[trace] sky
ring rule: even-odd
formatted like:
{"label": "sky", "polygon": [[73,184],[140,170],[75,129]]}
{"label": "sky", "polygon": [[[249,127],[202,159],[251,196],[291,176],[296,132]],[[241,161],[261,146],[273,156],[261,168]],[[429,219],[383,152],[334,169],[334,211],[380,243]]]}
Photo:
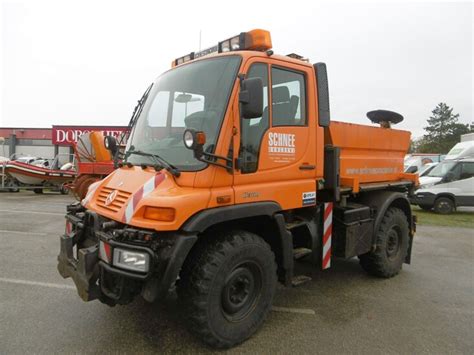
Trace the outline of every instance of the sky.
{"label": "sky", "polygon": [[173,59],[199,49],[200,32],[202,48],[215,45],[218,41],[255,28],[270,30],[275,53],[284,54],[295,52],[309,59],[312,63],[325,62],[328,68],[331,114],[332,119],[357,123],[370,124],[365,114],[372,109],[390,109],[401,113],[406,119],[396,127],[408,130],[416,137],[423,135],[423,128],[434,107],[440,102],[445,102],[460,114],[460,122],[467,123],[473,121],[474,88],[473,83],[473,2],[378,2],[256,1],[128,1],[52,1],[0,0],[1,75],[0,126],[13,127],[49,127],[53,125],[126,125],[137,101],[148,85],[161,73],[169,69]]}

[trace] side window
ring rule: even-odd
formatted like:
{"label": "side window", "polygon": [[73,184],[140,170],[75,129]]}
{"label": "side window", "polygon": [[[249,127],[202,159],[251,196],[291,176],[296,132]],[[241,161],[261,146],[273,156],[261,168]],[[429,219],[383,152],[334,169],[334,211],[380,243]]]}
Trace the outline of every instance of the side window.
{"label": "side window", "polygon": [[474,162],[464,162],[462,165],[461,171],[460,180],[466,179],[474,177]]}
{"label": "side window", "polygon": [[276,67],[272,67],[272,126],[302,126],[306,124],[306,106],[305,79],[303,74],[292,71],[284,70]]}
{"label": "side window", "polygon": [[247,75],[247,78],[257,77],[262,78],[263,84],[263,96],[264,100],[263,107],[264,108],[262,117],[250,119],[241,119],[241,145],[239,154],[241,161],[241,173],[251,173],[257,171],[260,147],[262,138],[269,125],[268,100],[268,68],[266,64],[260,63],[252,65]]}
{"label": "side window", "polygon": [[449,172],[452,178],[451,177],[450,181],[456,181],[460,179],[461,173],[461,165],[463,164],[456,164]]}

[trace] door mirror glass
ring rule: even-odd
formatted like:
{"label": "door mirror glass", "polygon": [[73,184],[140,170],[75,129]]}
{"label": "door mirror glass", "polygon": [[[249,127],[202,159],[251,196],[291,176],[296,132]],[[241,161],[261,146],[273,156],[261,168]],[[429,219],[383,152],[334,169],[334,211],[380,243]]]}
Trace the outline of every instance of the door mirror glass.
{"label": "door mirror glass", "polygon": [[249,78],[243,80],[241,84],[241,88],[239,96],[239,100],[241,109],[241,117],[245,119],[249,119],[261,117],[263,113],[263,82],[261,78]]}

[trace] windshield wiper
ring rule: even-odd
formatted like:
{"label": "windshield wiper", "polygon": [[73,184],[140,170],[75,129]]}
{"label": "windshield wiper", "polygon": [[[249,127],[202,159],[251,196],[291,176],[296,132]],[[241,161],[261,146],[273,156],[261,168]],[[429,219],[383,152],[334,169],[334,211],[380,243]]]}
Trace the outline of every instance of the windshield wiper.
{"label": "windshield wiper", "polygon": [[173,175],[179,178],[180,174],[180,173],[179,169],[161,157],[159,155],[142,151],[129,149],[130,150],[126,153],[126,157],[133,154],[142,156],[151,157],[158,165],[162,166]]}
{"label": "windshield wiper", "polygon": [[140,99],[135,107],[128,125],[129,131],[130,132],[134,125],[136,120],[140,115],[144,105],[153,86],[153,82],[146,90]]}

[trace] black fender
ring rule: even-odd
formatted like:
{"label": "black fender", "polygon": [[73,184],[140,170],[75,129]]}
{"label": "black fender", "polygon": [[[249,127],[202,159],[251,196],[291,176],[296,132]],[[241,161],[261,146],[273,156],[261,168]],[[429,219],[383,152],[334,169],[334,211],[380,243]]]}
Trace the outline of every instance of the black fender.
{"label": "black fender", "polygon": [[212,226],[221,223],[246,218],[260,216],[268,216],[272,217],[276,212],[281,211],[280,205],[275,202],[256,202],[252,203],[240,204],[207,209],[196,213],[185,222],[182,227],[182,231],[189,233],[201,233]]}
{"label": "black fender", "polygon": [[183,233],[199,234],[214,226],[227,222],[237,222],[244,219],[246,220],[257,217],[268,217],[274,224],[275,235],[270,238],[263,238],[269,243],[276,254],[280,270],[279,275],[280,281],[286,286],[290,286],[293,275],[293,269],[294,265],[293,256],[293,243],[292,236],[286,227],[284,216],[280,213],[282,209],[277,202],[258,202],[219,207],[200,211],[188,219],[181,228]]}
{"label": "black fender", "polygon": [[410,203],[406,194],[401,192],[391,191],[384,190],[386,191],[377,191],[362,193],[357,201],[370,207],[376,211],[374,225],[372,245],[373,250],[376,247],[375,240],[376,233],[380,227],[381,222],[388,208],[393,207],[400,208],[406,214],[409,226],[410,232],[409,247],[407,256],[405,262],[409,264],[411,260],[411,253],[414,234],[416,230],[416,223],[412,212]]}

